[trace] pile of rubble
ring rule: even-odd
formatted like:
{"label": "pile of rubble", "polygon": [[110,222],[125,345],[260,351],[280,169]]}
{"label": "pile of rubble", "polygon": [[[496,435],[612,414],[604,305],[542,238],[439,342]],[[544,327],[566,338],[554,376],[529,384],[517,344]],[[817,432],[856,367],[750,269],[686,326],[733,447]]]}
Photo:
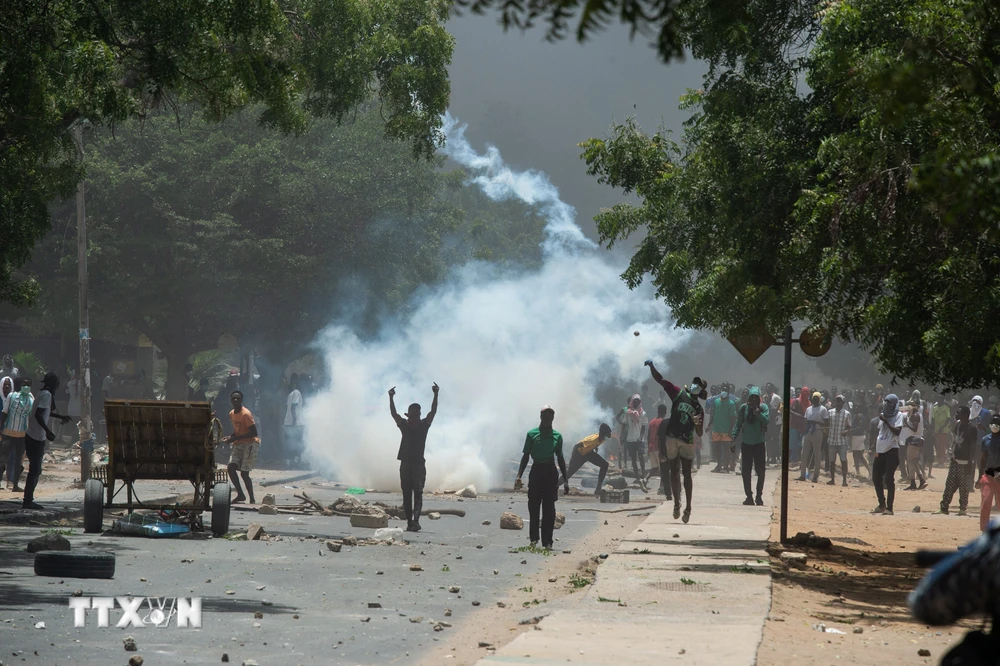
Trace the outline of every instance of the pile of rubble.
{"label": "pile of rubble", "polygon": [[[377,529],[388,528],[389,517],[400,520],[405,518],[402,507],[378,502],[371,503],[361,501],[355,495],[344,494],[332,503],[326,506],[310,497],[304,490],[294,495],[300,502],[294,505],[277,505],[272,494],[265,495],[258,509],[259,513],[269,515],[281,514],[341,516],[350,518],[352,527]],[[421,515],[434,520],[438,519],[443,515],[465,516],[465,511],[456,509],[424,510]]]}

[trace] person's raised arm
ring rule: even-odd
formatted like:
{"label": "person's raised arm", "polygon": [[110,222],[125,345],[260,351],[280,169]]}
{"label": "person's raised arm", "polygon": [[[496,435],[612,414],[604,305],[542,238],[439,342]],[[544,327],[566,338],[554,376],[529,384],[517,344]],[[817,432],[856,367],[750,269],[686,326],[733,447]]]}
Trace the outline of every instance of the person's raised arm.
{"label": "person's raised arm", "polygon": [[645,365],[649,367],[652,377],[665,391],[670,399],[674,400],[680,392],[680,388],[669,381],[663,378],[661,374],[657,371],[652,360],[645,361]]}
{"label": "person's raised arm", "polygon": [[436,414],[438,406],[439,387],[435,382],[432,386],[433,396],[432,404],[429,412],[426,418],[428,425],[432,422]]}
{"label": "person's raised arm", "polygon": [[736,421],[733,428],[731,432],[731,440],[735,442],[741,429],[742,429],[744,422],[744,417],[745,411],[742,405],[737,411],[737,416]]}
{"label": "person's raised arm", "polygon": [[401,420],[397,412],[394,402],[395,390],[395,386],[389,390],[388,395],[389,395],[390,411],[392,417],[397,423]]}

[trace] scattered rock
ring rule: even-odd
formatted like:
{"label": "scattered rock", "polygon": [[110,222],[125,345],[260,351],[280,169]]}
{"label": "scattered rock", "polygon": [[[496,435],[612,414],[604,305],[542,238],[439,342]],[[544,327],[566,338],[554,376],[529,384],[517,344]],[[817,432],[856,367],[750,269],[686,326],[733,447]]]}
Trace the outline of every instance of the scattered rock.
{"label": "scattered rock", "polygon": [[247,540],[260,540],[264,533],[264,529],[261,525],[256,523],[252,523],[248,528],[247,533]]}
{"label": "scattered rock", "polygon": [[442,515],[438,512],[431,512],[426,516],[430,520],[440,520]]}
{"label": "scattered rock", "polygon": [[123,639],[123,646],[126,651],[136,651],[137,647],[135,639],[131,636],[128,636]]}
{"label": "scattered rock", "polygon": [[403,541],[403,529],[394,527],[392,528],[385,527],[376,530],[374,534],[373,538],[378,540],[399,541]]}
{"label": "scattered rock", "polygon": [[225,593],[226,595],[230,595],[231,596],[236,594],[235,590],[226,590]]}
{"label": "scattered rock", "polygon": [[451,593],[456,594],[460,593],[462,587],[458,586],[451,586],[448,591]]}
{"label": "scattered rock", "polygon": [[361,619],[361,622],[364,623],[369,623],[371,619],[370,615],[369,617],[365,617]]}
{"label": "scattered rock", "polygon": [[138,655],[133,655],[128,662],[128,666],[142,666],[144,662],[143,656]]}
{"label": "scattered rock", "polygon": [[242,662],[242,666],[259,666],[258,662],[256,660],[252,659],[247,659]]}
{"label": "scattered rock", "polygon": [[71,596],[76,597],[82,597],[83,595],[83,591],[79,589],[78,589],[73,592]]}
{"label": "scattered rock", "polygon": [[472,605],[476,607],[480,606],[480,602],[478,601],[474,601],[473,600]]}
{"label": "scattered rock", "polygon": [[628,481],[623,477],[619,476],[606,480],[605,486],[610,486],[612,489],[621,490],[628,488]]}
{"label": "scattered rock", "polygon": [[252,624],[252,628],[259,628],[261,627],[261,623],[257,622],[253,622]]}
{"label": "scattered rock", "polygon": [[499,602],[498,600],[497,605],[500,608],[506,608],[506,603],[504,602]]}
{"label": "scattered rock", "polygon": [[278,513],[277,508],[271,505],[263,504],[257,508],[258,513],[264,515],[277,515]]}
{"label": "scattered rock", "polygon": [[328,550],[336,553],[341,552],[342,544],[336,541],[328,540],[326,544]]}
{"label": "scattered rock", "polygon": [[930,657],[931,653],[929,649],[922,648],[918,650],[918,656],[925,657]]}
{"label": "scattered rock", "polygon": [[565,549],[561,551],[563,552],[561,553],[566,554],[571,554],[572,551],[569,549]]}
{"label": "scattered rock", "polygon": [[554,528],[559,529],[565,524],[566,518],[565,514],[561,512],[557,512],[555,518]]}
{"label": "scattered rock", "polygon": [[832,543],[830,539],[826,537],[823,537],[812,535],[807,539],[807,547],[818,549],[828,549],[832,547]]}
{"label": "scattered rock", "polygon": [[536,616],[534,617],[520,620],[518,625],[537,625],[545,616]]}
{"label": "scattered rock", "polygon": [[460,497],[469,498],[477,498],[477,493],[476,489],[474,485],[469,485],[454,493]]}
{"label": "scattered rock", "polygon": [[498,575],[499,574],[499,570],[498,569],[494,569],[493,572],[494,575]]}
{"label": "scattered rock", "polygon": [[263,613],[260,611],[255,611],[254,614],[254,619],[263,619]]}
{"label": "scattered rock", "polygon": [[331,504],[329,508],[340,512],[354,514],[363,508],[365,504],[355,496],[345,494],[340,497]]}
{"label": "scattered rock", "polygon": [[479,641],[478,646],[479,648],[492,649],[494,648],[494,645],[486,641]]}
{"label": "scattered rock", "polygon": [[487,520],[486,520],[482,522],[483,527],[484,526],[488,526],[491,525],[491,521]]}
{"label": "scattered rock", "polygon": [[229,661],[229,657],[228,653],[223,653],[221,659],[222,663],[228,663]]}
{"label": "scattered rock", "polygon": [[864,630],[862,627],[856,627],[853,629],[853,633],[856,634],[862,634]]}
{"label": "scattered rock", "polygon": [[918,504],[918,506],[915,506],[912,511],[914,513],[919,513],[921,512],[921,508]]}
{"label": "scattered rock", "polygon": [[420,616],[416,616],[414,617],[410,617],[409,620],[412,624],[413,623],[417,624],[422,622],[424,617]]}
{"label": "scattered rock", "polygon": [[797,553],[789,551],[785,551],[780,554],[780,559],[786,567],[794,567],[803,568],[806,566],[808,559],[805,553]]}
{"label": "scattered rock", "polygon": [[450,617],[452,616],[452,612],[451,609],[445,609],[444,614],[445,617]]}
{"label": "scattered rock", "polygon": [[522,530],[524,526],[523,520],[518,515],[511,512],[505,512],[501,515],[500,524],[500,529],[517,530]]}
{"label": "scattered rock", "polygon": [[263,496],[261,504],[266,505],[274,506],[276,504],[275,497],[272,493],[267,493]]}
{"label": "scattered rock", "polygon": [[37,629],[45,629],[46,625],[44,621],[40,621],[36,623],[35,622],[34,628]]}
{"label": "scattered rock", "polygon": [[411,564],[409,568],[410,571],[423,571],[422,565],[418,564]]}
{"label": "scattered rock", "polygon": [[353,536],[348,536],[341,540],[342,544],[348,546],[358,546],[358,539]]}
{"label": "scattered rock", "polygon": [[388,517],[386,513],[379,509],[378,512],[368,515],[357,513],[352,514],[350,520],[351,526],[355,527],[375,529],[388,528]]}
{"label": "scattered rock", "polygon": [[54,533],[49,533],[35,538],[27,543],[26,551],[30,553],[36,553],[40,551],[47,550],[69,551],[71,547],[69,540],[64,536]]}
{"label": "scattered rock", "polygon": [[377,602],[368,602],[368,608],[371,609],[381,609],[382,607],[381,603]]}

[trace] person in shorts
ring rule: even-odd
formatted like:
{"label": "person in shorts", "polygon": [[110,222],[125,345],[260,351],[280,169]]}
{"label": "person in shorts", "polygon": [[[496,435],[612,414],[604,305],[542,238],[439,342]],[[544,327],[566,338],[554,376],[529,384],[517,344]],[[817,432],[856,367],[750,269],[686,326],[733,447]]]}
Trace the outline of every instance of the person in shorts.
{"label": "person in shorts", "polygon": [[655,367],[652,360],[646,360],[645,365],[649,367],[652,377],[666,392],[672,401],[672,408],[670,417],[666,427],[660,426],[658,437],[661,454],[668,460],[674,505],[673,518],[681,517],[680,503],[681,473],[683,471],[686,505],[683,515],[683,522],[687,523],[690,519],[693,488],[692,467],[695,456],[694,434],[701,438],[703,431],[704,410],[699,401],[707,398],[707,382],[696,376],[687,388],[678,387],[662,377]]}
{"label": "person in shorts", "polygon": [[223,440],[233,445],[228,468],[229,476],[237,495],[232,503],[239,503],[246,502],[247,498],[243,492],[237,472],[238,470],[246,486],[250,504],[255,504],[255,500],[250,473],[254,467],[259,451],[260,441],[255,420],[251,412],[243,406],[243,395],[241,391],[236,390],[231,393],[231,403],[233,408],[230,412],[229,416],[233,426],[233,433]]}

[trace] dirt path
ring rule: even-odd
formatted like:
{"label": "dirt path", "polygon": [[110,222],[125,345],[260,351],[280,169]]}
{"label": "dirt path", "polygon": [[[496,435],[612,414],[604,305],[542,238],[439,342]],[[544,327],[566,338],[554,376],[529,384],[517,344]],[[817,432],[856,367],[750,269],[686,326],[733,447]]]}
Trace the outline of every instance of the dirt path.
{"label": "dirt path", "polygon": [[[772,607],[758,654],[758,664],[800,666],[840,664],[892,664],[937,663],[946,650],[961,640],[964,631],[977,625],[971,621],[960,627],[928,627],[913,620],[906,605],[907,596],[926,571],[913,565],[913,553],[920,548],[951,550],[978,535],[978,490],[970,495],[969,517],[956,517],[958,497],[953,502],[951,515],[937,514],[947,470],[937,467],[928,488],[922,491],[904,491],[897,485],[894,517],[868,513],[877,503],[873,487],[850,478],[848,487],[826,485],[827,478],[817,483],[791,481],[789,500],[789,533],[813,531],[834,541],[830,550],[794,549],[809,554],[805,569],[787,569],[779,564],[780,547],[772,547]],[[775,510],[771,536],[772,546],[779,541],[778,514]],[[814,627],[821,623],[844,633],[821,633]],[[775,507],[780,502],[780,483],[774,494]],[[930,658],[917,655],[920,649],[930,650]]]}

